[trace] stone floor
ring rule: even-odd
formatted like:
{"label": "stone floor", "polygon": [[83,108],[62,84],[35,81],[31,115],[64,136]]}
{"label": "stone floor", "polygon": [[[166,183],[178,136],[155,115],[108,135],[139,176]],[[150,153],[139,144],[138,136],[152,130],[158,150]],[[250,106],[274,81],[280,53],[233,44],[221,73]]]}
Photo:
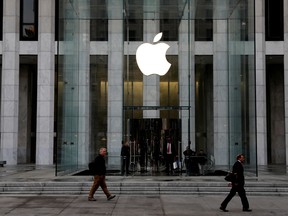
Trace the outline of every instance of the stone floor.
{"label": "stone floor", "polygon": [[253,212],[242,212],[241,203],[239,197],[235,196],[229,204],[227,208],[230,212],[223,212],[218,209],[221,202],[225,197],[221,196],[170,196],[166,195],[156,196],[131,196],[121,195],[112,200],[108,201],[101,190],[96,193],[97,202],[87,201],[87,196],[74,196],[70,197],[56,196],[16,196],[0,197],[0,216],[4,215],[11,216],[37,216],[41,215],[78,216],[82,215],[91,216],[99,215],[123,216],[182,216],[189,215],[202,216],[225,215],[231,215],[235,216],[240,215],[270,216],[275,215],[286,216],[288,211],[287,198],[279,197],[248,197]]}

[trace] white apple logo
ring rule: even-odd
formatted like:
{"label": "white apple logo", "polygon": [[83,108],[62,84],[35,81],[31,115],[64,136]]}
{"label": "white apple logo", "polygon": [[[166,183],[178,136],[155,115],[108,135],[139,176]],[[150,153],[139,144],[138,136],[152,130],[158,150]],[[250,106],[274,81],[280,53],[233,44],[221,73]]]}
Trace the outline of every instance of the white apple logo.
{"label": "white apple logo", "polygon": [[165,75],[168,71],[171,65],[167,60],[166,57],[166,52],[170,46],[168,44],[164,43],[156,43],[161,39],[162,35],[162,31],[161,33],[159,33],[154,37],[153,44],[147,43],[141,44],[138,48],[136,52],[136,60],[139,68],[144,75],[146,75],[157,74],[161,76]]}

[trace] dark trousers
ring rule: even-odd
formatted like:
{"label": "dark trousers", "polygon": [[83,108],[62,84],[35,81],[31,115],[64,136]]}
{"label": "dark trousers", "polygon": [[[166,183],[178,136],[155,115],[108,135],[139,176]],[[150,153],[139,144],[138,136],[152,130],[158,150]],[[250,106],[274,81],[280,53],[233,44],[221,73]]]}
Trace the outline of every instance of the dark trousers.
{"label": "dark trousers", "polygon": [[249,208],[249,204],[246,196],[246,192],[243,186],[233,186],[230,191],[230,192],[222,203],[221,206],[225,209],[230,201],[236,194],[237,191],[238,193],[238,194],[241,199],[242,204],[243,208],[243,209],[247,209]]}
{"label": "dark trousers", "polygon": [[129,156],[122,156],[122,161],[121,174],[124,175],[126,173],[127,176],[129,173],[130,158]]}
{"label": "dark trousers", "polygon": [[172,173],[173,171],[173,166],[174,158],[172,154],[167,154],[166,157],[166,173]]}

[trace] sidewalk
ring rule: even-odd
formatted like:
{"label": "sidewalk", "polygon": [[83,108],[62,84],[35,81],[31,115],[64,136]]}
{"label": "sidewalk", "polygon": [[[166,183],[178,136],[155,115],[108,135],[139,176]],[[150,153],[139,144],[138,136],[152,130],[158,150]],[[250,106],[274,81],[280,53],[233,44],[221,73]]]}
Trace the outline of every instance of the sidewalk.
{"label": "sidewalk", "polygon": [[24,216],[54,215],[63,216],[78,216],[82,215],[91,216],[99,215],[116,216],[180,216],[192,215],[199,216],[230,215],[236,216],[241,215],[270,216],[274,215],[286,216],[288,211],[287,198],[279,197],[262,197],[248,196],[252,212],[242,212],[241,202],[238,196],[235,196],[229,204],[227,208],[230,212],[223,212],[218,209],[221,202],[225,197],[223,196],[170,196],[166,195],[156,196],[133,196],[121,195],[108,202],[101,190],[96,192],[95,196],[98,200],[95,202],[87,201],[87,196],[71,196],[67,197],[55,196],[17,196],[0,197],[0,215],[13,216],[19,215]]}

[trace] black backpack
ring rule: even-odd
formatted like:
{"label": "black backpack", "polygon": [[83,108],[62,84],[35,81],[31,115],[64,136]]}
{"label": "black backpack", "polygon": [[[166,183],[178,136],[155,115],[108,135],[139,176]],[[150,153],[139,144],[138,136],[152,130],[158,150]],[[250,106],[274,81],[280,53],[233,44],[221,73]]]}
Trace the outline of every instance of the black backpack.
{"label": "black backpack", "polygon": [[88,165],[89,170],[90,174],[94,174],[95,172],[95,168],[96,164],[94,159],[93,161],[91,161]]}

